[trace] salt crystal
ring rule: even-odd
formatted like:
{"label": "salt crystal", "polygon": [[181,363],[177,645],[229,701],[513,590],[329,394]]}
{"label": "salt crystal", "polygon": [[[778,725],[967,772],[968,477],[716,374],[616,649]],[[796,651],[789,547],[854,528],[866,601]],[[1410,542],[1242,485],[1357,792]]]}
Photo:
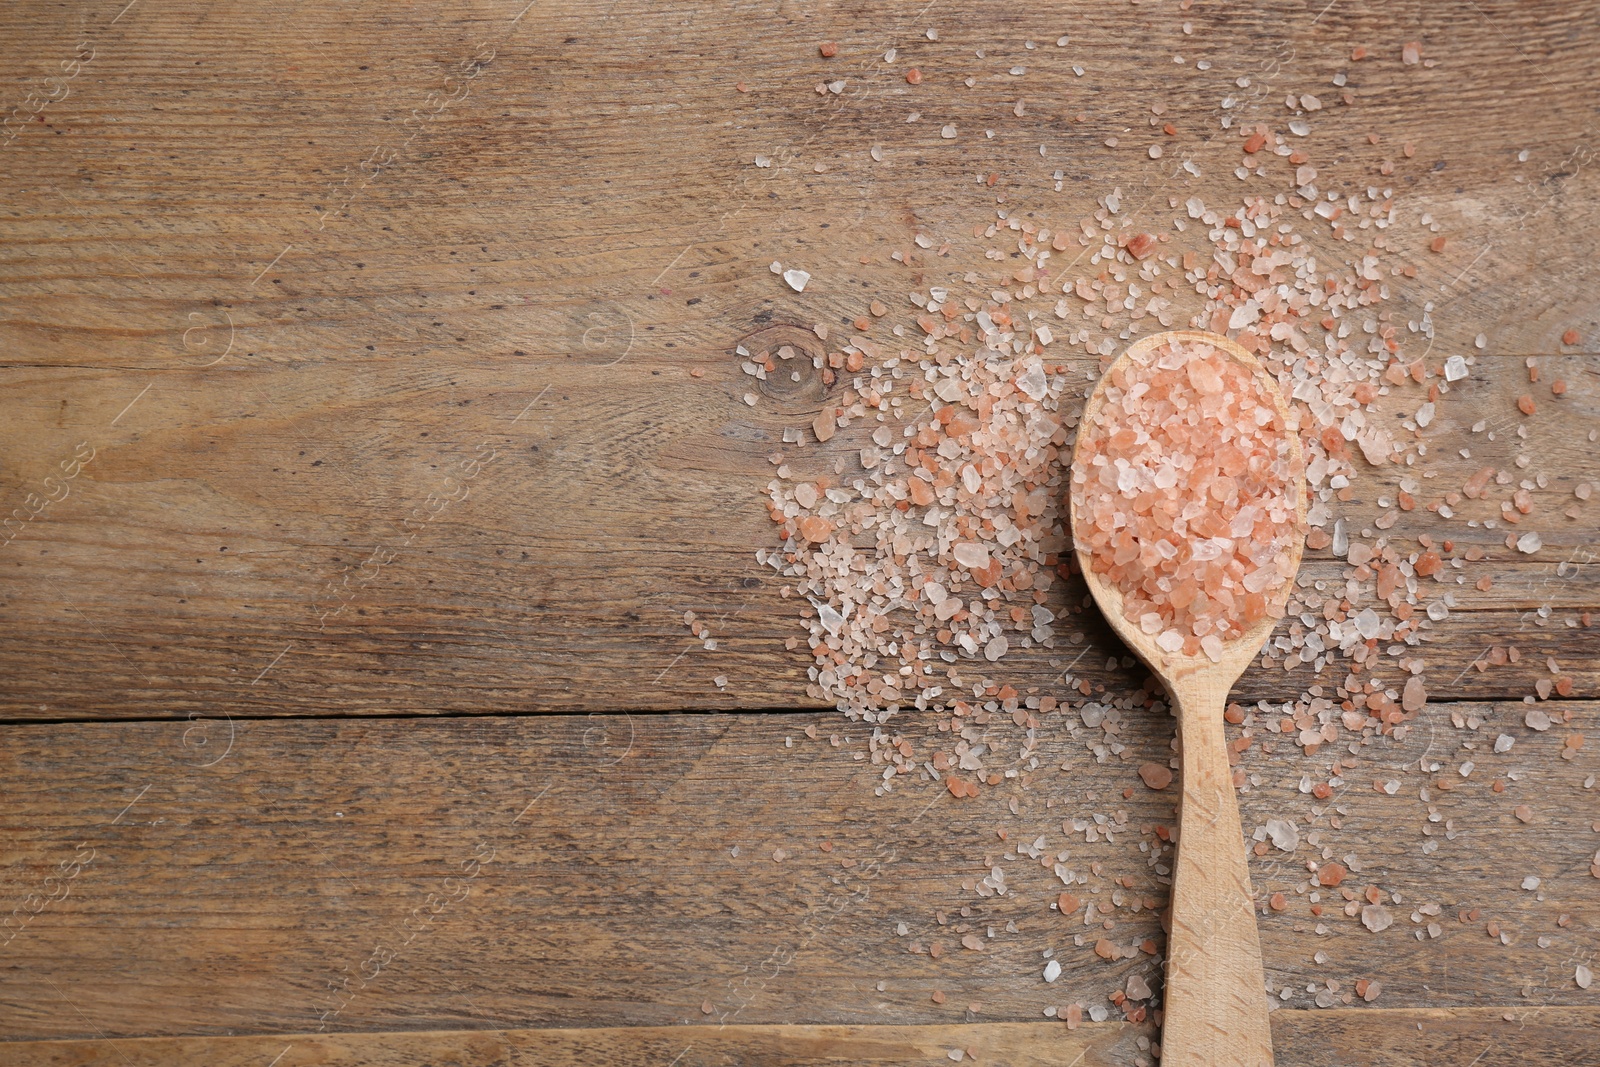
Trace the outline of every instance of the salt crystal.
{"label": "salt crystal", "polygon": [[1055,959],[1048,961],[1044,968],[1043,975],[1044,980],[1049,983],[1055,982],[1060,976],[1062,972],[1061,964]]}
{"label": "salt crystal", "polygon": [[1157,639],[1156,643],[1161,649],[1170,653],[1175,653],[1183,647],[1184,639],[1176,630],[1169,630],[1163,632]]}
{"label": "salt crystal", "polygon": [[1033,400],[1040,400],[1045,396],[1048,390],[1048,385],[1040,361],[1031,359],[1026,370],[1017,379],[1017,387]]}
{"label": "salt crystal", "polygon": [[1125,987],[1127,997],[1133,1000],[1145,1000],[1151,998],[1152,992],[1147,982],[1141,975],[1133,974],[1127,980]]}
{"label": "salt crystal", "polygon": [[1266,831],[1274,846],[1280,850],[1287,852],[1293,852],[1299,845],[1299,832],[1294,823],[1279,819],[1269,819],[1265,825]]}
{"label": "salt crystal", "polygon": [[1542,547],[1542,539],[1537,532],[1530,531],[1521,535],[1516,542],[1516,547],[1519,551],[1529,554],[1539,551]]}
{"label": "salt crystal", "polygon": [[1435,405],[1431,401],[1422,405],[1417,411],[1415,415],[1415,420],[1419,428],[1425,428],[1432,422],[1435,412]]}
{"label": "salt crystal", "polygon": [[1368,607],[1363,609],[1356,617],[1354,621],[1357,631],[1363,639],[1371,640],[1378,636],[1380,625],[1380,618],[1372,608]]}
{"label": "salt crystal", "polygon": [[1388,928],[1394,922],[1390,910],[1382,905],[1373,904],[1365,906],[1361,909],[1361,920],[1364,926],[1372,932],[1376,933]]}
{"label": "salt crystal", "polygon": [[990,661],[995,661],[1001,658],[1008,649],[1008,639],[1002,635],[993,638],[985,645],[984,650],[985,658]]}
{"label": "salt crystal", "polygon": [[1541,885],[1541,879],[1537,876],[1528,875],[1521,881],[1521,888],[1528,891],[1536,890]]}
{"label": "salt crystal", "polygon": [[978,569],[987,567],[990,562],[990,552],[984,545],[971,542],[959,542],[952,546],[952,553],[957,563],[969,569]]}
{"label": "salt crystal", "polygon": [[1497,753],[1503,753],[1510,750],[1514,744],[1514,740],[1510,735],[1504,734],[1500,734],[1495,741],[1493,750]]}
{"label": "salt crystal", "polygon": [[1525,723],[1529,728],[1539,732],[1547,731],[1552,726],[1552,721],[1548,713],[1539,708],[1535,707],[1527,711],[1524,718]]}
{"label": "salt crystal", "polygon": [[811,277],[809,273],[803,270],[791,269],[783,272],[784,281],[795,291],[800,292],[804,290]]}
{"label": "salt crystal", "polygon": [[1593,973],[1590,967],[1583,964],[1578,964],[1575,969],[1574,979],[1577,986],[1581,989],[1585,990],[1589,989],[1593,979]]}
{"label": "salt crystal", "polygon": [[1445,361],[1445,377],[1448,382],[1457,381],[1468,377],[1468,369],[1464,358],[1458,355],[1452,355]]}

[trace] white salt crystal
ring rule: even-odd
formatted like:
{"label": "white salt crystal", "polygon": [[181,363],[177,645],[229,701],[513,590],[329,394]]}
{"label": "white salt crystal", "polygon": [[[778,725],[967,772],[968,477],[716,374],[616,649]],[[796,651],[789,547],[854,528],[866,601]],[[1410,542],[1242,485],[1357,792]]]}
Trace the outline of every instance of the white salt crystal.
{"label": "white salt crystal", "polygon": [[1008,649],[1008,639],[1002,635],[993,638],[984,647],[984,657],[990,661],[995,661],[1001,658]]}
{"label": "white salt crystal", "polygon": [[1541,883],[1541,879],[1537,876],[1528,875],[1521,882],[1522,889],[1529,891],[1536,890]]}
{"label": "white salt crystal", "polygon": [[952,546],[952,552],[958,564],[970,569],[974,569],[987,567],[990,562],[990,555],[988,549],[983,545],[971,542],[959,542]]}
{"label": "white salt crystal", "polygon": [[1257,569],[1246,575],[1243,581],[1245,588],[1252,593],[1258,593],[1262,592],[1281,578],[1275,566],[1268,566]]}
{"label": "white salt crystal", "polygon": [[808,272],[796,269],[792,269],[783,271],[783,277],[786,283],[797,292],[803,291],[811,276]]}
{"label": "white salt crystal", "polygon": [[1274,846],[1283,851],[1292,852],[1296,849],[1299,843],[1299,830],[1293,822],[1279,819],[1269,819],[1266,824],[1266,830]]}
{"label": "white salt crystal", "polygon": [[1431,401],[1422,405],[1416,413],[1415,420],[1419,428],[1425,428],[1432,422],[1435,412],[1435,405]]}
{"label": "white salt crystal", "polygon": [[1362,638],[1370,640],[1378,636],[1380,624],[1380,618],[1374,610],[1370,607],[1362,610],[1356,617],[1354,621],[1357,631]]}
{"label": "white salt crystal", "polygon": [[1519,551],[1529,554],[1539,551],[1542,547],[1542,539],[1537,532],[1530,531],[1521,535],[1516,542],[1516,547]]}
{"label": "white salt crystal", "polygon": [[1574,978],[1575,982],[1580,989],[1588,989],[1592,983],[1593,975],[1592,971],[1587,965],[1579,964],[1576,966]]}
{"label": "white salt crystal", "polygon": [[1034,359],[1029,361],[1027,368],[1017,379],[1017,387],[1034,400],[1040,400],[1047,394],[1048,386],[1040,361]]}
{"label": "white salt crystal", "polygon": [[1458,355],[1451,355],[1445,362],[1445,377],[1447,381],[1452,382],[1468,377],[1468,370],[1464,358]]}
{"label": "white salt crystal", "polygon": [[1053,983],[1060,977],[1062,970],[1060,963],[1053,959],[1047,962],[1043,972],[1043,977],[1046,982]]}
{"label": "white salt crystal", "polygon": [[1388,928],[1393,922],[1392,914],[1385,906],[1373,904],[1363,907],[1361,911],[1361,921],[1370,931],[1376,933]]}
{"label": "white salt crystal", "polygon": [[1494,744],[1494,752],[1499,753],[1503,753],[1510,750],[1514,743],[1514,738],[1506,734],[1500,734],[1497,738]]}
{"label": "white salt crystal", "polygon": [[1161,649],[1170,653],[1179,651],[1183,647],[1184,639],[1176,630],[1169,629],[1163,632],[1157,639],[1156,643]]}

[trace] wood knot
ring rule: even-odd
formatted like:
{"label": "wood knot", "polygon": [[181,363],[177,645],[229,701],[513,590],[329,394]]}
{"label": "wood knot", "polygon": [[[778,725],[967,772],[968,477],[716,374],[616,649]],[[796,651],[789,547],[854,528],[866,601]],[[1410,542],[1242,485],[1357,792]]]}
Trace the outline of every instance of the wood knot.
{"label": "wood knot", "polygon": [[[736,343],[734,354],[745,373],[755,372],[750,380],[763,396],[789,408],[804,409],[818,406],[827,394],[822,368],[826,353],[823,343],[811,329],[794,324],[774,323],[749,332]],[[740,348],[749,355],[740,355]]]}

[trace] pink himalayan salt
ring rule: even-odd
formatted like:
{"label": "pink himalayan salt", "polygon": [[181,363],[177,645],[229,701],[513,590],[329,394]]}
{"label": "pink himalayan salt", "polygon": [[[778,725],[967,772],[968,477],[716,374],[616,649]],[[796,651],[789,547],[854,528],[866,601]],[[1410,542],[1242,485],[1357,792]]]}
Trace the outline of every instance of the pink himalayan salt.
{"label": "pink himalayan salt", "polygon": [[1297,534],[1296,492],[1300,477],[1287,428],[1270,399],[1259,394],[1251,370],[1210,345],[1171,343],[1133,357],[1114,368],[1097,414],[1081,428],[1071,487],[1077,522],[1072,534],[1094,569],[1122,592],[1124,617],[1167,651],[1220,659],[1224,644],[1267,616],[1282,617],[1279,593],[1293,574],[1292,545]]}

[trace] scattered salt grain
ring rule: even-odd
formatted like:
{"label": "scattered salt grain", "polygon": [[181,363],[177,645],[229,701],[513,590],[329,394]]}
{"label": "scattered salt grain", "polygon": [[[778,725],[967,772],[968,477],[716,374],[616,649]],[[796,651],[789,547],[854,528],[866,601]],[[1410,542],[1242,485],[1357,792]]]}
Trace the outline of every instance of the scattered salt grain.
{"label": "scattered salt grain", "polygon": [[1062,972],[1061,964],[1056,959],[1051,959],[1045,966],[1043,972],[1043,978],[1048,983],[1054,983],[1060,976]]}
{"label": "scattered salt grain", "polygon": [[795,292],[802,292],[812,277],[808,272],[797,269],[784,270],[782,275],[785,281]]}
{"label": "scattered salt grain", "polygon": [[1447,382],[1453,382],[1466,378],[1468,374],[1468,369],[1464,358],[1458,355],[1452,355],[1445,361],[1445,377]]}
{"label": "scattered salt grain", "polygon": [[1367,607],[1355,616],[1354,623],[1357,631],[1363,639],[1370,640],[1377,637],[1380,629],[1380,618],[1372,608]]}
{"label": "scattered salt grain", "polygon": [[1518,551],[1529,554],[1537,552],[1542,548],[1542,539],[1537,532],[1531,531],[1521,535],[1516,541],[1516,547]]}

